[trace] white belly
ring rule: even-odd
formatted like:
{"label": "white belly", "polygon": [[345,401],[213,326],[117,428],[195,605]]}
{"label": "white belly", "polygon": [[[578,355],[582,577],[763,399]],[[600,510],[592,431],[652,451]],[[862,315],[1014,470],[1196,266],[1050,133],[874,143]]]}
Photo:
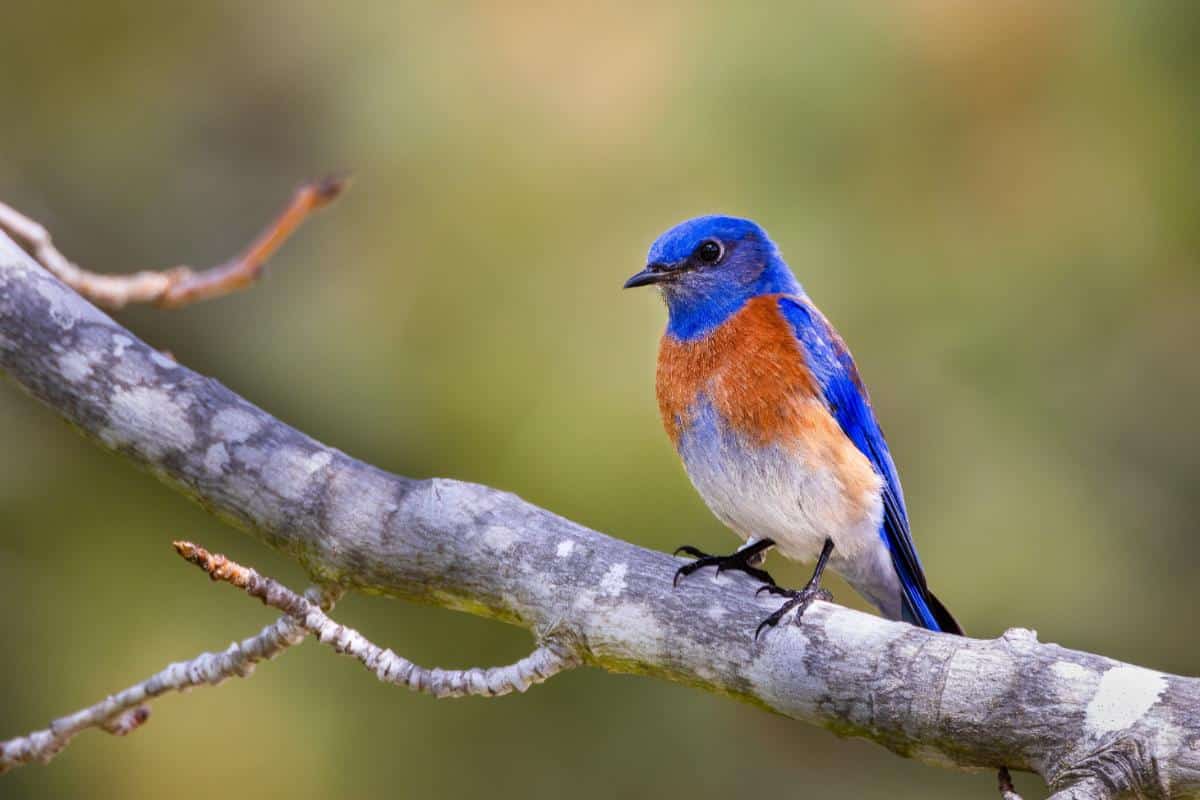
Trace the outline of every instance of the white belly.
{"label": "white belly", "polygon": [[827,538],[835,543],[829,565],[888,616],[899,617],[899,588],[889,551],[880,534],[882,516],[881,481],[854,496],[827,453],[798,442],[760,447],[746,443],[738,435],[709,426],[710,414],[701,414],[694,425],[680,437],[679,451],[691,481],[713,513],[743,539],[773,538],[782,556],[801,562],[815,562]]}

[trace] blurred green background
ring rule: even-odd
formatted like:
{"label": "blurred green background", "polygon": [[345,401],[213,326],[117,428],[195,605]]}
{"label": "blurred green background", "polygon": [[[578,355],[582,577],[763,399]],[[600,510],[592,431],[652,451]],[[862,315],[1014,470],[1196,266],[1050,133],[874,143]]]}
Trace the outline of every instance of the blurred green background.
{"label": "blurred green background", "polygon": [[[1045,639],[1174,672],[1200,673],[1194,625],[1200,564],[1200,292],[1199,3],[959,2],[558,6],[286,2],[184,4],[131,2],[14,4],[0,29],[0,198],[48,225],[65,254],[101,271],[218,262],[240,249],[301,180],[341,168],[355,172],[355,188],[289,244],[254,291],[176,312],[134,308],[118,316],[142,337],[322,440],[395,472],[463,478],[503,487],[590,526],[660,550],[687,541],[719,550],[734,543],[693,492],[657,423],[652,365],[664,314],[653,294],[619,291],[657,233],[684,217],[721,210],[761,220],[856,353],[897,456],[929,581],[975,636],[1026,625]],[[940,771],[712,696],[646,679],[577,671],[517,698],[439,702],[379,684],[356,664],[308,642],[247,680],[157,701],[150,724],[125,741],[90,731],[48,767],[26,767],[0,779],[0,797],[424,796],[451,797],[987,797],[994,778]],[[230,589],[212,586],[171,553],[170,539],[187,536],[301,587],[302,571],[76,435],[9,383],[0,384],[0,605],[6,609],[0,676],[0,738],[26,732],[181,659],[253,632],[273,616]],[[499,663],[528,649],[526,632],[441,610],[351,596],[339,617],[413,659],[445,666]],[[778,576],[797,583],[807,572],[775,564]],[[1027,797],[1040,796],[1039,780],[1017,776]],[[833,585],[840,602],[863,605],[842,583]]]}

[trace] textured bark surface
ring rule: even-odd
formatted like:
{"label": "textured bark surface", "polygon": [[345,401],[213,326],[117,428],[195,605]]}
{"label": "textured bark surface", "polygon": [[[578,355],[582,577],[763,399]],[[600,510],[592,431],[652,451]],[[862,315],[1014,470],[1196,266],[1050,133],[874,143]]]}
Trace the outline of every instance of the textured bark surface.
{"label": "textured bark surface", "polygon": [[1015,630],[991,642],[940,635],[824,603],[813,605],[801,625],[783,625],[752,644],[751,631],[778,602],[754,596],[755,584],[739,576],[692,579],[673,590],[671,578],[680,561],[584,528],[508,493],[454,480],[414,480],[390,474],[329,448],[270,416],[221,385],[162,356],[37,266],[26,254],[0,233],[0,369],[102,446],[128,457],[224,519],[299,560],[319,579],[354,589],[449,607],[527,627],[542,641],[607,670],[648,674],[730,696],[844,734],[869,738],[903,755],[941,766],[996,769],[1002,765],[1040,773],[1062,797],[1200,797],[1200,680],[1173,676],[1036,641],[1032,632]]}

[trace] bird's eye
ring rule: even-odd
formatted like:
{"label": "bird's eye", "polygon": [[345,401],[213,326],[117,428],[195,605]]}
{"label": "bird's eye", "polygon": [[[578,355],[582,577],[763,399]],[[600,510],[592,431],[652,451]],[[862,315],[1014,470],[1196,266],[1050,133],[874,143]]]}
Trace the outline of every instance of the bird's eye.
{"label": "bird's eye", "polygon": [[720,243],[714,240],[706,240],[699,245],[695,252],[695,256],[702,262],[711,264],[719,261],[723,254],[723,249]]}

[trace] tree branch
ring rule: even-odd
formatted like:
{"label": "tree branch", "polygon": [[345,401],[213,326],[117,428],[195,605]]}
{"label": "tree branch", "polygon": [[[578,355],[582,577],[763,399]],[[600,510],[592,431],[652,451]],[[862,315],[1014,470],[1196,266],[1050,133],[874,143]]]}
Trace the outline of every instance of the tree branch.
{"label": "tree branch", "polygon": [[318,581],[462,610],[530,628],[541,637],[553,630],[556,652],[608,670],[652,675],[736,698],[804,722],[872,740],[900,754],[943,767],[1037,771],[1063,797],[1200,797],[1200,680],[1169,675],[1037,641],[1033,632],[1014,630],[990,642],[942,635],[824,603],[815,603],[800,625],[785,625],[752,644],[753,627],[776,603],[754,596],[754,583],[733,574],[671,588],[676,559],[594,532],[494,488],[441,479],[419,481],[387,473],[312,440],[218,384],[163,357],[36,265],[24,252],[0,235],[0,369],[102,446],[127,457],[218,515],[303,563]]}
{"label": "tree branch", "polygon": [[73,714],[54,720],[49,728],[0,743],[0,774],[16,766],[35,762],[46,763],[64,749],[76,735],[93,726],[122,737],[140,727],[151,715],[146,702],[170,691],[185,691],[204,684],[215,686],[232,677],[249,677],[259,661],[272,659],[310,634],[339,653],[354,656],[380,680],[439,698],[477,696],[494,697],[525,690],[579,664],[573,651],[557,646],[548,638],[526,657],[510,665],[488,669],[450,670],[424,668],[372,643],[356,631],[332,620],[324,611],[331,610],[344,591],[338,586],[311,587],[303,597],[274,580],[189,542],[174,542],[177,552],[215,580],[227,582],[286,614],[254,636],[231,644],[225,651],[204,653],[187,662],[173,663],[152,677]]}
{"label": "tree branch", "polygon": [[268,605],[284,612],[306,631],[337,652],[355,657],[380,680],[439,698],[477,696],[496,697],[515,691],[524,692],[533,684],[540,683],[559,673],[578,665],[578,658],[571,650],[557,646],[547,637],[530,655],[510,665],[487,669],[454,670],[426,669],[372,643],[356,631],[331,620],[320,607],[275,581],[218,554],[213,554],[189,542],[176,542],[175,546],[180,555],[209,574],[212,579],[228,582]]}
{"label": "tree branch", "polygon": [[[168,692],[183,692],[201,685],[218,685],[230,677],[250,677],[257,663],[272,658],[303,640],[309,632],[290,617],[284,616],[264,628],[256,635],[232,644],[223,652],[206,652],[186,662],[175,662],[149,678],[87,708],[56,720],[46,729],[0,743],[0,774],[16,766],[35,762],[47,763],[71,742],[75,736],[89,728],[99,728],[119,737],[133,732],[150,718],[148,701]],[[341,591],[336,589],[325,591],[314,587],[306,592],[313,602],[331,609]]]}
{"label": "tree branch", "polygon": [[130,303],[152,303],[163,307],[174,308],[236,292],[253,284],[259,277],[266,262],[309,216],[337,198],[348,184],[345,178],[330,177],[297,187],[288,204],[276,219],[264,229],[242,254],[223,264],[199,272],[183,265],[160,271],[143,271],[126,275],[97,274],[78,267],[57,250],[45,228],[9,206],[0,202],[0,231],[23,243],[42,266],[85,297],[105,308],[119,309]]}

